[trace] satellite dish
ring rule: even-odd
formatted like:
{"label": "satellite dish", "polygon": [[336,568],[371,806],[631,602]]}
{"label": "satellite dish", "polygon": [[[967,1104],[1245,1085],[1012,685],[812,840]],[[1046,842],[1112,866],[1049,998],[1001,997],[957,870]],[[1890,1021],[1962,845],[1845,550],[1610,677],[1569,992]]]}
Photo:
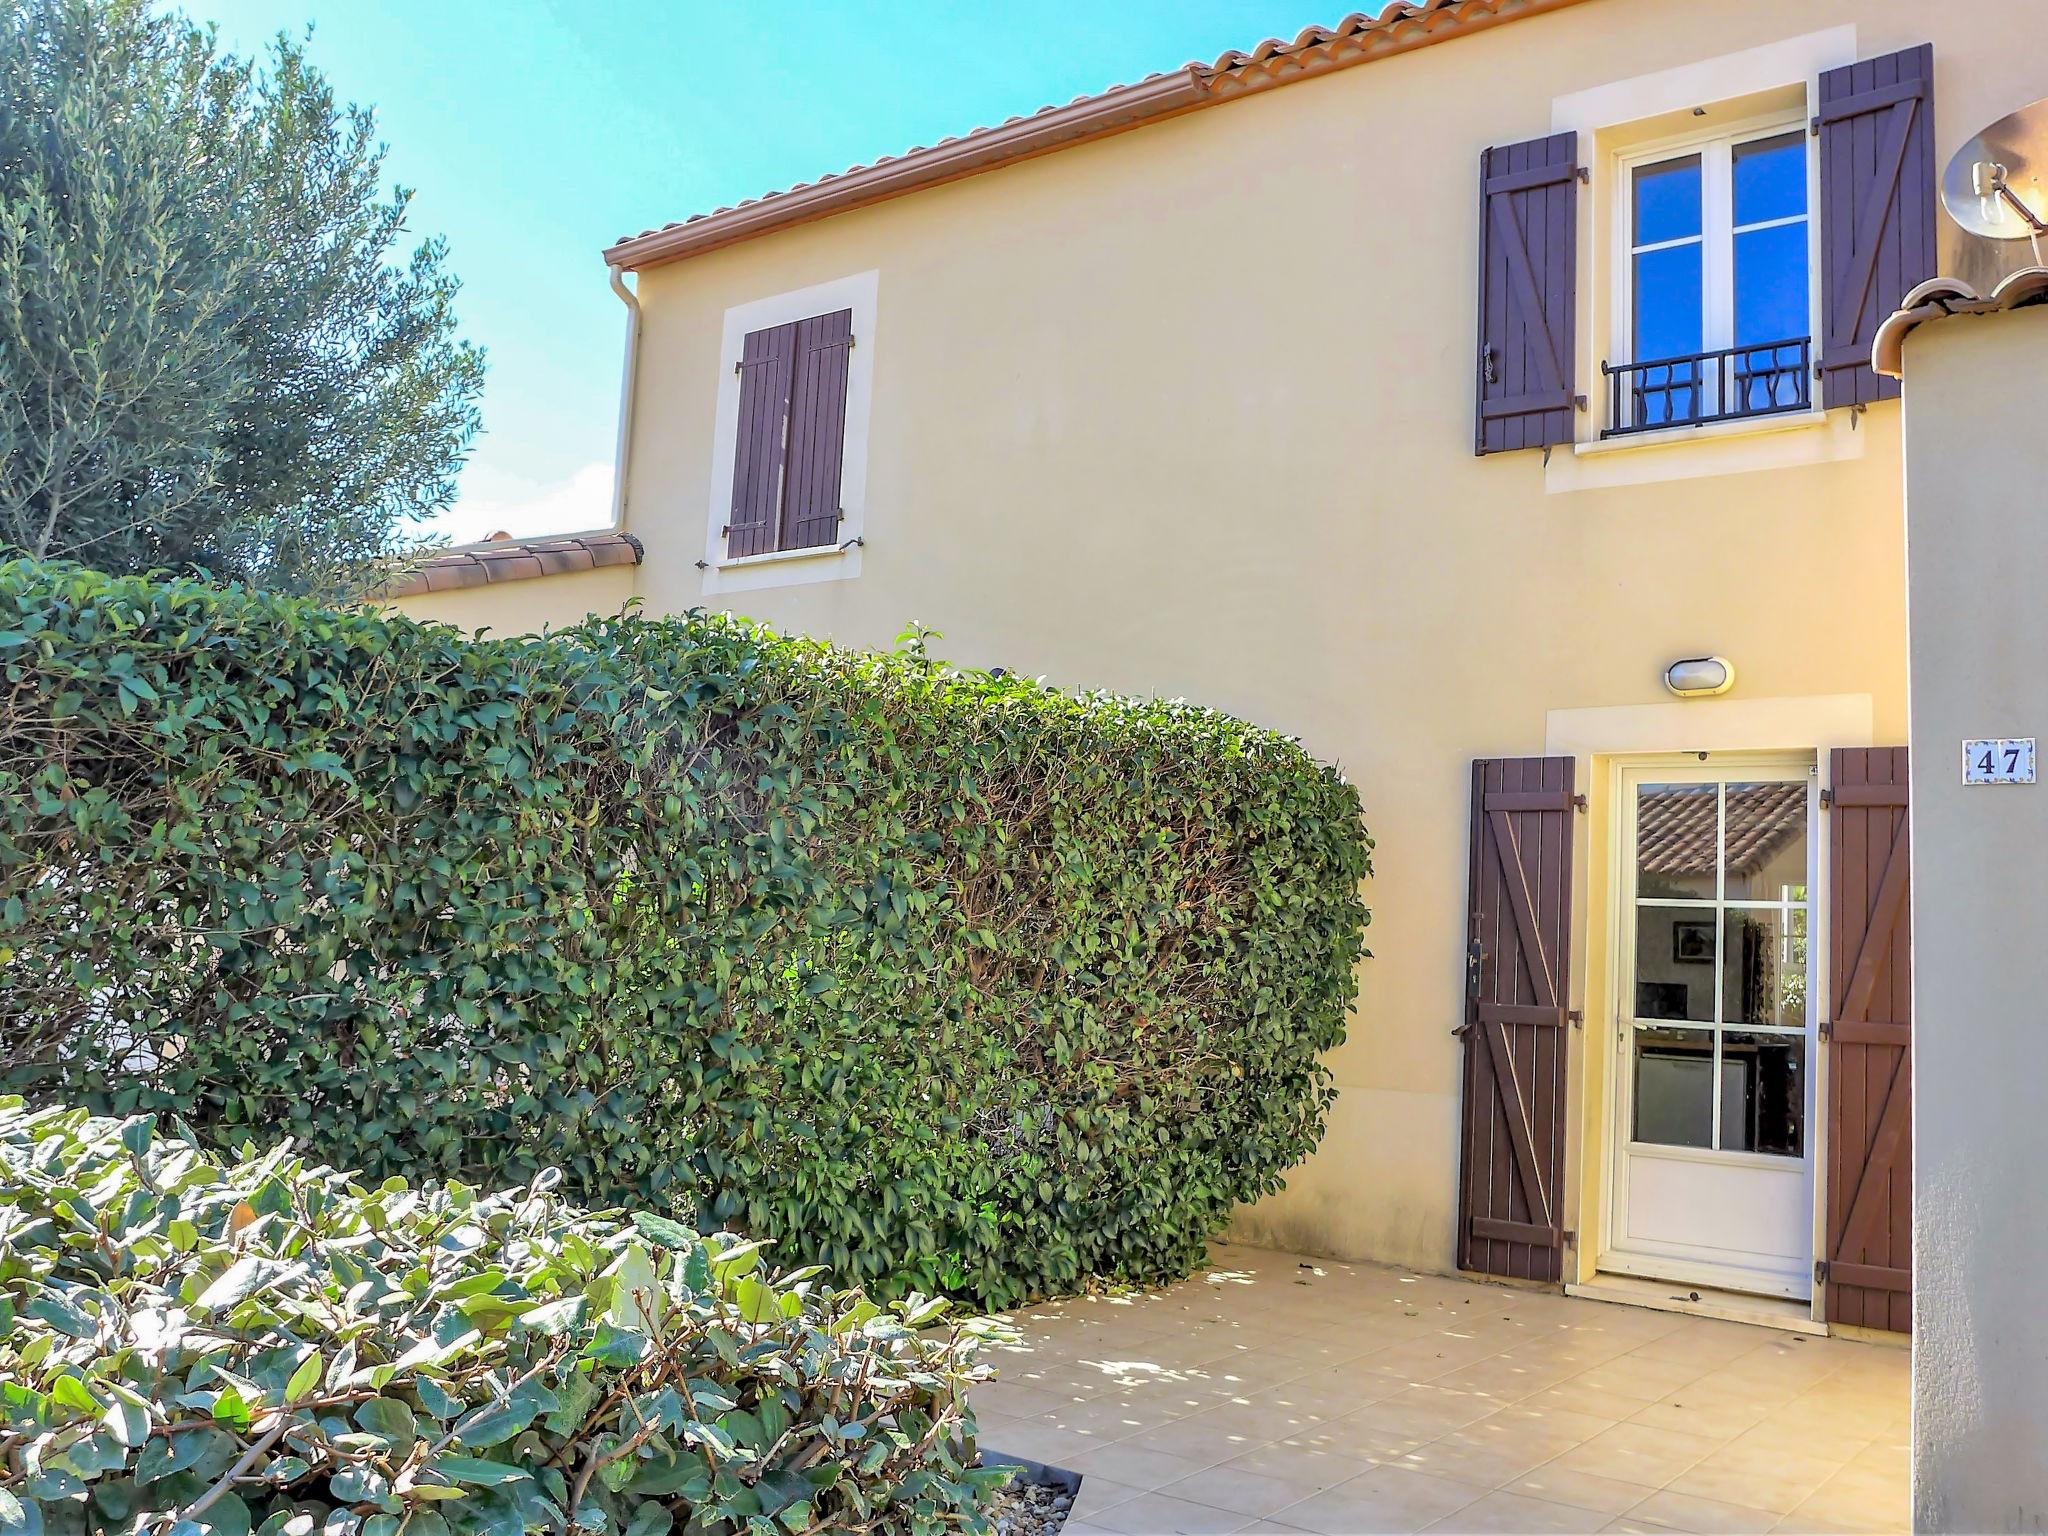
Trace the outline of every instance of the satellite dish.
{"label": "satellite dish", "polygon": [[2048,233],[2048,99],[2042,99],[2001,118],[1964,144],[1950,161],[1942,179],[1941,195],[1944,208],[1963,231],[1986,240],[2031,240],[2036,265],[2042,262],[2041,236]]}

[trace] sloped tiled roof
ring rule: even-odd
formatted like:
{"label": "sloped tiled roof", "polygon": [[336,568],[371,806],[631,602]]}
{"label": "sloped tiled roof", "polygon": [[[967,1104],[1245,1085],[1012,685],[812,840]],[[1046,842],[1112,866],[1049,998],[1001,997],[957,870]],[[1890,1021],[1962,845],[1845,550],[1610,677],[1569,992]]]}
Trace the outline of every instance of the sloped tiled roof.
{"label": "sloped tiled roof", "polygon": [[644,553],[641,541],[629,534],[612,530],[521,541],[497,538],[444,550],[422,561],[377,595],[387,600],[615,566],[640,564]]}
{"label": "sloped tiled roof", "polygon": [[1353,13],[1331,27],[1308,27],[1290,40],[1269,37],[1249,50],[1230,50],[1208,64],[1197,62],[961,135],[623,238],[604,252],[606,262],[627,271],[662,264],[788,225],[864,205],[1206,106],[1577,3],[1583,0],[1395,0],[1375,14]]}

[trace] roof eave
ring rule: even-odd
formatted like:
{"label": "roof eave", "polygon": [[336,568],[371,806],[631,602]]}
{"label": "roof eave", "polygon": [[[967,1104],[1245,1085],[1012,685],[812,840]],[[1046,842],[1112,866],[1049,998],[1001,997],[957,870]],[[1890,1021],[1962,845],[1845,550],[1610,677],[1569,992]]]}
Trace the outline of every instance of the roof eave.
{"label": "roof eave", "polygon": [[864,206],[1192,111],[1576,4],[1584,0],[1395,0],[1377,18],[1349,17],[1333,33],[1314,28],[1292,44],[1267,43],[1251,54],[1229,54],[1212,66],[1192,65],[904,155],[617,242],[603,252],[607,264],[620,271],[636,271],[693,256],[762,234]]}

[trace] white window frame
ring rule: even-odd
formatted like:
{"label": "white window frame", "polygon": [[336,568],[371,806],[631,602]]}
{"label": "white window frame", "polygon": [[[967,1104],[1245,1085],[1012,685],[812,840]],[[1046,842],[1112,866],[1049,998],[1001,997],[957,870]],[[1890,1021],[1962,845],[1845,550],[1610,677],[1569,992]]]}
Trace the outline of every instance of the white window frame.
{"label": "white window frame", "polygon": [[[1614,153],[1608,175],[1615,208],[1610,359],[1616,365],[1643,361],[1634,356],[1634,257],[1639,251],[1680,245],[1690,241],[1659,242],[1639,248],[1634,242],[1633,176],[1637,169],[1698,152],[1701,158],[1702,351],[1711,352],[1732,346],[1734,320],[1732,170],[1734,149],[1739,145],[1796,131],[1806,134],[1805,112],[1780,111],[1630,146]],[[1806,211],[1801,215],[1742,226],[1745,231],[1804,221],[1807,228],[1808,340],[1820,336],[1820,269],[1814,221],[1819,195],[1819,159],[1808,139],[1805,157],[1807,184]],[[1712,414],[1719,402],[1710,399],[1702,402],[1701,414]],[[1809,377],[1809,399],[1818,410],[1818,391]],[[1693,422],[1673,423],[1677,431],[1699,431]],[[1609,394],[1601,389],[1602,411]],[[1626,424],[1609,420],[1609,428]]]}
{"label": "white window frame", "polygon": [[[732,306],[723,313],[702,570],[704,595],[845,580],[859,575],[868,526],[866,500],[879,284],[877,271],[871,270]],[[839,543],[734,558],[728,555],[725,528],[730,519],[738,429],[740,378],[737,368],[749,333],[845,308],[851,310],[854,342],[849,359],[839,502],[843,512]]]}

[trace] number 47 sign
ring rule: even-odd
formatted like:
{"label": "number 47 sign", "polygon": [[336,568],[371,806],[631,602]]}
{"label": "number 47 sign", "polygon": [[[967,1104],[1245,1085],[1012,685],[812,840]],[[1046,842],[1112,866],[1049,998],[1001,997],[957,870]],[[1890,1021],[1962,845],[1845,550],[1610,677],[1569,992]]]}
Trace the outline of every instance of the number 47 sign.
{"label": "number 47 sign", "polygon": [[2002,784],[2032,784],[2036,782],[2035,742],[2033,738],[1966,740],[1964,744],[1964,784],[1969,785]]}

